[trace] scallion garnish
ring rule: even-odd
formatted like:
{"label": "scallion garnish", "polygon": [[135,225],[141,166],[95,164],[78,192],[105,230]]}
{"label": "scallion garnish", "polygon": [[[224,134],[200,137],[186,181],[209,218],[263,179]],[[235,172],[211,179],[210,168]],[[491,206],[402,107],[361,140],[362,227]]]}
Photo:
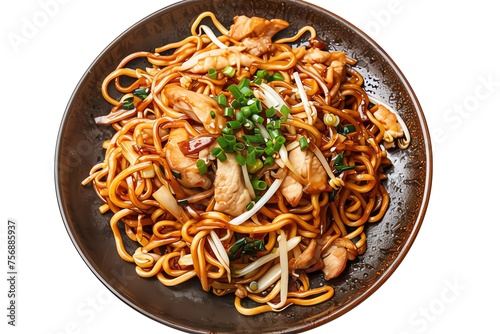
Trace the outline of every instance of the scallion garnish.
{"label": "scallion garnish", "polygon": [[300,136],[299,142],[299,146],[302,151],[307,150],[309,148],[309,144],[307,138],[302,136],[301,138]]}
{"label": "scallion garnish", "polygon": [[196,162],[196,166],[201,174],[205,174],[208,170],[207,166],[204,160],[202,159],[198,159]]}
{"label": "scallion garnish", "polygon": [[148,88],[138,88],[133,91],[133,95],[138,97],[144,100],[145,99],[146,99],[149,94],[149,92]]}
{"label": "scallion garnish", "polygon": [[208,77],[211,79],[215,80],[217,77],[217,70],[213,68],[210,68],[208,71]]}
{"label": "scallion garnish", "polygon": [[254,189],[258,191],[262,191],[267,189],[267,183],[265,181],[258,179],[256,180],[252,180],[251,182]]}
{"label": "scallion garnish", "polygon": [[232,67],[228,65],[228,66],[225,67],[222,71],[222,72],[225,76],[232,77],[235,75],[236,71],[237,70]]}
{"label": "scallion garnish", "polygon": [[[215,147],[217,148],[212,149],[211,154],[215,156],[219,161],[223,162],[228,159],[227,158],[227,157],[223,150],[219,147]],[[219,138],[221,138],[220,136]]]}
{"label": "scallion garnish", "polygon": [[123,100],[122,108],[128,110],[130,110],[134,108],[135,107],[133,101],[134,103],[134,97],[129,97]]}

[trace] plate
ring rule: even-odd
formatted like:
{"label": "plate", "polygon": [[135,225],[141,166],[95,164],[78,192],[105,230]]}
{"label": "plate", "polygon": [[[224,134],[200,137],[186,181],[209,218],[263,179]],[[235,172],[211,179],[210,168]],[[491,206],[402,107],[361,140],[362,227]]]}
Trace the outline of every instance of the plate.
{"label": "plate", "polygon": [[[82,258],[100,281],[125,303],[148,317],[173,328],[193,333],[216,332],[260,333],[275,332],[300,332],[327,323],[353,309],[377,290],[393,273],[406,255],[417,235],[424,218],[430,194],[432,175],[432,156],[430,139],[424,115],[416,97],[405,77],[391,58],[371,39],[360,30],[342,18],[319,7],[299,1],[254,1],[198,0],[175,3],[152,14],[135,24],[114,40],[95,60],[84,74],[71,96],[62,120],[58,136],[55,158],[55,183],[61,215],[70,238]],[[281,18],[291,23],[285,32],[289,35],[303,25],[314,25],[320,39],[327,42],[330,50],[345,51],[347,55],[358,60],[355,68],[365,77],[365,88],[370,94],[396,107],[398,113],[405,121],[411,133],[412,141],[409,149],[391,151],[390,157],[393,162],[386,184],[392,202],[383,220],[367,228],[368,247],[364,254],[350,263],[343,274],[327,283],[336,289],[332,299],[312,307],[292,306],[279,313],[268,313],[249,317],[241,315],[234,308],[232,296],[220,297],[204,292],[196,279],[175,287],[165,287],[158,280],[141,278],[136,275],[134,265],[123,261],[117,254],[107,215],[101,215],[98,210],[101,203],[90,186],[82,187],[81,183],[93,165],[103,159],[102,141],[111,136],[112,128],[95,125],[94,117],[109,113],[109,106],[100,93],[101,82],[127,54],[140,50],[149,50],[172,41],[180,40],[190,33],[191,22],[203,11],[212,11],[225,26],[229,28],[235,15],[260,16],[268,19]]]}

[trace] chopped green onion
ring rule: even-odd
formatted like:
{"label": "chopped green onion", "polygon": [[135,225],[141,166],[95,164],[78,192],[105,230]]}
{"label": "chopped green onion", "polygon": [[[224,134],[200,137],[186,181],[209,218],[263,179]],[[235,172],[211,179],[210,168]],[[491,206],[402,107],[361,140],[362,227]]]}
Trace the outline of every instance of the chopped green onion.
{"label": "chopped green onion", "polygon": [[270,75],[269,74],[267,70],[259,70],[256,72],[256,76],[259,78],[261,78],[268,79],[266,78]]}
{"label": "chopped green onion", "polygon": [[269,137],[270,135],[271,139],[276,139],[279,135],[280,137],[280,131],[277,129],[268,129]]}
{"label": "chopped green onion", "polygon": [[235,158],[236,161],[239,165],[244,166],[246,164],[246,160],[244,156],[240,153],[238,153]]}
{"label": "chopped green onion", "polygon": [[224,134],[224,135],[217,138],[216,140],[220,147],[224,152],[230,153],[234,153],[234,146],[236,142],[236,139],[234,135],[228,134]]}
{"label": "chopped green onion", "polygon": [[238,121],[227,121],[226,123],[226,127],[227,127],[233,130],[237,130],[241,128],[242,124]]}
{"label": "chopped green onion", "polygon": [[274,162],[274,158],[270,155],[265,158],[264,163],[265,166],[269,166],[273,165],[275,161]]}
{"label": "chopped green onion", "polygon": [[279,151],[281,147],[286,141],[286,140],[283,136],[279,135],[275,140],[274,150],[277,151]]}
{"label": "chopped green onion", "polygon": [[148,92],[148,88],[138,88],[133,91],[133,95],[138,97],[144,100],[145,99],[146,99],[149,94]]}
{"label": "chopped green onion", "polygon": [[250,82],[250,79],[247,78],[243,78],[238,85],[238,87],[237,87],[241,93],[242,94],[247,97],[253,95],[253,92],[249,86]]}
{"label": "chopped green onion", "polygon": [[237,70],[232,67],[228,65],[228,66],[225,67],[222,71],[223,74],[229,77],[233,77],[235,75],[236,71]]}
{"label": "chopped green onion", "polygon": [[244,135],[243,138],[246,142],[250,143],[259,144],[265,144],[266,142],[265,138],[260,134],[256,135]]}
{"label": "chopped green onion", "polygon": [[240,152],[244,150],[246,146],[244,146],[246,145],[240,142],[236,142],[234,146],[234,150],[238,152]]}
{"label": "chopped green onion", "polygon": [[216,115],[215,111],[213,110],[211,110],[210,113],[211,118],[214,119],[215,119]]}
{"label": "chopped green onion", "polygon": [[232,104],[230,104],[233,109],[239,109],[241,106],[238,100],[238,99],[235,98],[231,103]]}
{"label": "chopped green onion", "polygon": [[210,68],[208,71],[208,77],[211,79],[216,79],[217,77],[217,70],[214,68]]}
{"label": "chopped green onion", "polygon": [[352,165],[337,165],[339,166],[334,166],[337,171],[340,172],[344,171],[345,170],[350,170],[355,168],[355,166],[354,165],[350,166]]}
{"label": "chopped green onion", "polygon": [[253,130],[255,126],[253,122],[247,119],[246,119],[243,124],[243,127],[248,130]]}
{"label": "chopped green onion", "polygon": [[[211,152],[211,154],[215,156],[216,158],[222,162],[224,162],[227,158],[226,154],[224,152],[220,147],[215,147]],[[221,138],[220,136],[219,138]]]}
{"label": "chopped green onion", "polygon": [[262,124],[264,122],[264,118],[261,116],[257,114],[253,114],[251,117],[252,121],[256,123]]}
{"label": "chopped green onion", "polygon": [[[270,157],[277,151],[275,151],[273,146],[271,145],[269,146],[268,146],[264,149],[264,153],[269,157]],[[270,140],[268,143],[272,144],[272,143]]]}
{"label": "chopped green onion", "polygon": [[250,167],[251,166],[255,165],[256,161],[256,156],[255,147],[253,146],[249,146],[247,149],[247,163]]}
{"label": "chopped green onion", "polygon": [[234,117],[234,108],[230,107],[225,107],[224,110],[224,116],[227,117],[232,117],[230,118]]}
{"label": "chopped green onion", "polygon": [[299,146],[302,151],[303,151],[309,148],[309,144],[307,138],[302,136],[301,138],[300,136],[299,142]]}
{"label": "chopped green onion", "polygon": [[256,114],[261,112],[262,110],[262,103],[259,99],[255,98],[253,98],[248,101],[248,105],[252,106],[251,107],[252,113]]}
{"label": "chopped green onion", "polygon": [[264,148],[260,147],[261,146],[257,146],[254,148],[255,150],[256,157],[259,157],[263,155],[264,153]]}
{"label": "chopped green onion", "polygon": [[252,110],[251,112],[250,106],[245,106],[241,107],[240,111],[242,112],[245,117],[248,117],[252,115]]}
{"label": "chopped green onion", "polygon": [[340,163],[342,162],[344,156],[344,152],[340,152],[342,153],[339,153],[336,157],[334,161],[334,165],[336,166],[341,164]]}
{"label": "chopped green onion", "polygon": [[239,89],[235,84],[232,84],[227,88],[230,93],[236,98],[234,99],[238,99],[238,98],[243,96]]}
{"label": "chopped green onion", "polygon": [[243,113],[243,112],[240,111],[242,110],[238,110],[235,117],[236,121],[237,121],[242,124],[245,120],[246,119]]}
{"label": "chopped green onion", "polygon": [[200,173],[200,174],[204,174],[208,171],[207,166],[204,160],[203,159],[199,159],[196,161],[196,165]]}
{"label": "chopped green onion", "polygon": [[355,126],[352,124],[348,124],[343,127],[341,131],[339,131],[340,134],[345,135],[352,133],[354,133],[356,130]]}
{"label": "chopped green onion", "polygon": [[232,129],[228,127],[223,127],[225,128],[222,128],[221,132],[224,134],[234,134],[234,133],[233,129]]}
{"label": "chopped green onion", "polygon": [[268,81],[283,81],[284,79],[284,78],[279,72],[275,72]]}
{"label": "chopped green onion", "polygon": [[284,117],[286,119],[287,119],[290,113],[290,109],[285,105],[283,105],[280,110],[280,111]]}
{"label": "chopped green onion", "polygon": [[122,108],[128,110],[130,110],[134,108],[135,107],[133,102],[134,98],[133,97],[129,97],[123,100]]}
{"label": "chopped green onion", "polygon": [[281,120],[274,120],[270,122],[266,125],[267,130],[279,130],[281,126]]}
{"label": "chopped green onion", "polygon": [[224,94],[220,94],[220,95],[215,98],[215,99],[221,108],[222,107],[226,107],[227,105],[227,99],[225,95]]}
{"label": "chopped green onion", "polygon": [[253,174],[257,173],[263,166],[263,164],[262,160],[258,159],[257,159],[253,165],[249,165],[247,160],[247,167],[248,173]]}
{"label": "chopped green onion", "polygon": [[273,107],[269,107],[271,108],[266,109],[265,113],[266,115],[266,117],[270,118],[274,116],[276,113],[276,109]]}
{"label": "chopped green onion", "polygon": [[250,87],[246,86],[244,86],[240,88],[240,92],[246,97],[248,97],[254,94],[253,93],[253,92]]}
{"label": "chopped green onion", "polygon": [[254,189],[258,191],[262,191],[267,189],[267,183],[265,181],[258,179],[256,180],[252,180],[251,182]]}
{"label": "chopped green onion", "polygon": [[263,81],[263,79],[261,78],[258,78],[254,79],[253,83],[256,85],[261,85]]}
{"label": "chopped green onion", "polygon": [[251,202],[248,203],[246,207],[247,211],[251,210],[255,204],[252,200]]}

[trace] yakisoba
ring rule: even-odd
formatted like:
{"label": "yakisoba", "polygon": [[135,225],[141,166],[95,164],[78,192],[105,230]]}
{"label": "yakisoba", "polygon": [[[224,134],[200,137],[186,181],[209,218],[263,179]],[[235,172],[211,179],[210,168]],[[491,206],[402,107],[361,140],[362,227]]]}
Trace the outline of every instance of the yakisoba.
{"label": "yakisoba", "polygon": [[[95,118],[98,124],[111,125],[117,132],[103,143],[105,159],[94,166],[82,185],[92,183],[97,194],[103,202],[100,213],[112,212],[110,223],[121,259],[135,264],[137,274],[142,277],[154,277],[167,286],[177,285],[191,279],[198,279],[203,290],[219,295],[234,294],[234,306],[241,314],[252,315],[270,311],[279,311],[290,305],[315,305],[331,298],[335,292],[332,286],[311,287],[308,275],[320,270],[327,281],[339,275],[347,263],[366,251],[365,224],[380,221],[389,206],[389,196],[383,184],[385,168],[391,165],[386,150],[391,147],[404,149],[410,144],[410,135],[402,119],[388,106],[367,95],[363,87],[363,78],[354,68],[356,61],[342,52],[327,52],[325,43],[319,40],[313,27],[304,27],[291,37],[276,39],[277,32],[284,34],[289,24],[285,20],[237,16],[229,29],[223,26],[211,12],[204,12],[192,25],[191,34],[184,39],[156,48],[154,52],[136,52],[124,58],[102,83],[102,94],[112,107],[109,114]],[[132,251],[125,249],[122,234],[137,243],[137,249]],[[291,47],[291,43],[307,36],[310,40],[307,46]],[[149,66],[137,69],[131,65],[138,58],[146,59]],[[203,24],[204,20],[212,21],[215,31]]]}

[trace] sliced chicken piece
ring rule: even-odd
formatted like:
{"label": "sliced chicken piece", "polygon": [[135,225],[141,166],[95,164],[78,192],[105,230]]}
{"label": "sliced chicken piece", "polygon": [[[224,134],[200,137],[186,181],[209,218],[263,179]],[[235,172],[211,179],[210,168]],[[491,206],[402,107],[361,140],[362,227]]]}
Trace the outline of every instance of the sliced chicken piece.
{"label": "sliced chicken piece", "polygon": [[244,15],[235,17],[229,31],[229,36],[234,39],[240,41],[248,37],[259,37],[263,36],[272,37],[278,32],[284,29],[290,25],[287,21],[280,19],[276,19],[268,20],[264,18],[256,17],[252,17],[250,18]]}
{"label": "sliced chicken piece", "polygon": [[393,138],[398,138],[404,136],[403,128],[398,122],[397,116],[383,105],[380,104],[376,106],[377,110],[373,114],[376,119],[382,123],[387,133]]}
{"label": "sliced chicken piece", "polygon": [[200,174],[196,164],[197,159],[186,157],[181,151],[177,143],[188,140],[189,136],[188,132],[183,128],[175,128],[170,131],[168,142],[165,147],[166,155],[168,163],[171,169],[180,172],[181,178],[178,182],[185,187],[192,188],[200,187],[207,190],[212,184],[212,180],[206,175]]}
{"label": "sliced chicken piece", "polygon": [[303,192],[310,194],[313,194],[328,190],[329,186],[327,180],[327,174],[318,158],[309,150],[301,150],[299,146],[289,152],[288,158],[290,162],[301,176],[306,180],[307,184],[304,186],[292,176],[290,174],[286,176],[281,185],[280,189],[283,195],[292,206],[297,206],[302,196]]}
{"label": "sliced chicken piece", "polygon": [[244,53],[238,52],[232,52],[228,51],[228,52],[222,55],[218,56],[208,56],[201,59],[192,67],[189,71],[193,73],[207,73],[210,69],[221,70],[228,66],[235,67],[250,67],[254,62],[260,60],[256,58]]}
{"label": "sliced chicken piece", "polygon": [[332,246],[326,256],[322,258],[324,265],[322,269],[325,279],[329,280],[338,276],[342,273],[346,266],[348,257],[348,253],[346,248],[342,247]]}
{"label": "sliced chicken piece", "polygon": [[315,239],[312,239],[309,244],[307,248],[296,258],[292,258],[289,262],[289,267],[291,270],[300,269],[307,269],[316,264],[320,260],[321,256],[321,246],[319,246]]}
{"label": "sliced chicken piece", "polygon": [[217,164],[217,170],[214,182],[214,189],[215,187],[214,197],[216,202],[214,208],[215,210],[220,211],[235,217],[245,212],[248,204],[251,200],[250,194],[245,185],[241,166],[236,162],[234,154],[227,154],[227,158],[224,162],[218,161]]}
{"label": "sliced chicken piece", "polygon": [[275,34],[289,26],[287,21],[280,19],[275,19],[269,20],[258,17],[250,17],[244,16],[236,16],[234,19],[234,24],[230,27],[229,36],[235,40],[242,41],[243,45],[247,47],[246,51],[253,55],[258,56],[268,52],[272,49],[272,39]]}
{"label": "sliced chicken piece", "polygon": [[169,101],[169,106],[175,110],[186,114],[186,116],[202,124],[209,133],[216,134],[221,133],[221,129],[224,128],[226,121],[223,116],[223,112],[219,107],[217,102],[212,98],[206,95],[195,92],[184,88],[176,84],[168,84],[162,92]]}

